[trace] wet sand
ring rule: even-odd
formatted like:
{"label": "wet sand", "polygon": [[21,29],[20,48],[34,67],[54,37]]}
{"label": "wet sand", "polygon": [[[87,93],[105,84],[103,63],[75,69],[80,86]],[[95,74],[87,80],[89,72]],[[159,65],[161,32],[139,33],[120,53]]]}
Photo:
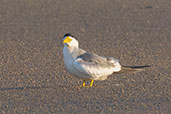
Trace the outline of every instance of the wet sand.
{"label": "wet sand", "polygon": [[[23,1],[19,0],[1,0],[0,7],[0,114],[63,114],[61,113],[81,114],[96,113],[107,114],[111,113],[118,114],[124,113],[137,114],[149,113],[154,114],[167,114],[171,113],[171,83],[171,13],[171,2],[168,0],[146,0],[134,1],[108,0],[106,1],[102,0],[94,1],[88,0],[84,1],[72,0],[27,0]],[[119,60],[122,65],[151,65],[151,67],[142,72],[134,74],[111,75],[106,81],[95,81],[94,86],[90,88],[86,88],[80,87],[82,81],[72,76],[66,72],[63,62],[62,50],[63,46],[62,42],[62,38],[65,33],[71,33],[79,39],[80,47],[90,52],[96,53],[102,56],[111,56]]]}

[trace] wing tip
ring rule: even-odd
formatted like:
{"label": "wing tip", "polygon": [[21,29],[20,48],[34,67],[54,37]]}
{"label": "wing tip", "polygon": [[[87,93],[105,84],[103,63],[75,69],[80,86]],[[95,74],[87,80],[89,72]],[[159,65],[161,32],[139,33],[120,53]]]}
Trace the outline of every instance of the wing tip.
{"label": "wing tip", "polygon": [[135,69],[140,69],[144,68],[151,67],[151,65],[137,66],[128,66],[122,65],[122,67]]}

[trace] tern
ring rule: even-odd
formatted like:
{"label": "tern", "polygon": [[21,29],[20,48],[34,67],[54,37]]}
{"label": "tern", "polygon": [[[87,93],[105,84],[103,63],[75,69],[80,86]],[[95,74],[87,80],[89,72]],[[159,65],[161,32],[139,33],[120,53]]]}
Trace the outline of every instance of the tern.
{"label": "tern", "polygon": [[[75,37],[73,35],[69,34],[65,34],[63,38],[63,42],[64,46],[63,50],[64,64],[66,68],[67,71],[74,76],[78,78],[83,80],[83,87],[92,87],[93,85],[94,80],[104,80],[108,78],[108,76],[109,76],[114,73],[114,74],[118,74],[134,72],[142,71],[145,67],[149,67],[149,65],[143,66],[124,66],[119,63],[119,60],[116,59],[112,57],[105,57],[97,55],[98,54],[88,52],[80,48],[79,49],[79,44]],[[91,79],[91,82],[89,86],[87,86],[85,85],[85,81],[90,81]]]}

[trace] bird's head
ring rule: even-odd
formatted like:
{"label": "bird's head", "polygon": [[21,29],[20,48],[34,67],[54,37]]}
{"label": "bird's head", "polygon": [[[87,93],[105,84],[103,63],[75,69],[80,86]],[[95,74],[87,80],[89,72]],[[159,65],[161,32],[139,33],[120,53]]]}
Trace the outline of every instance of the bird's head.
{"label": "bird's head", "polygon": [[63,44],[65,44],[70,47],[78,47],[78,41],[74,38],[75,37],[70,34],[65,34],[63,40]]}

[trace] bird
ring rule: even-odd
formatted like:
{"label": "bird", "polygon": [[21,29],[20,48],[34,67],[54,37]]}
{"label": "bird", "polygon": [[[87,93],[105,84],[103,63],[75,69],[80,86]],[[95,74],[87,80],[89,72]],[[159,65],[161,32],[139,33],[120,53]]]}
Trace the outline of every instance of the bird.
{"label": "bird", "polygon": [[[79,47],[79,43],[75,36],[74,36],[69,33],[68,33],[64,35],[63,40],[64,47],[63,48],[64,65],[67,71],[72,75],[78,78],[83,80],[82,88],[83,87],[92,87],[94,82],[94,80],[99,80],[101,81],[107,79],[108,77],[109,76],[113,74],[120,74],[134,72],[142,71],[145,67],[150,67],[149,65],[141,66],[125,66],[120,64],[119,60],[116,59],[112,57],[108,57],[100,56],[94,53],[88,52],[80,48]],[[86,86],[86,81],[91,81],[89,85]]]}

